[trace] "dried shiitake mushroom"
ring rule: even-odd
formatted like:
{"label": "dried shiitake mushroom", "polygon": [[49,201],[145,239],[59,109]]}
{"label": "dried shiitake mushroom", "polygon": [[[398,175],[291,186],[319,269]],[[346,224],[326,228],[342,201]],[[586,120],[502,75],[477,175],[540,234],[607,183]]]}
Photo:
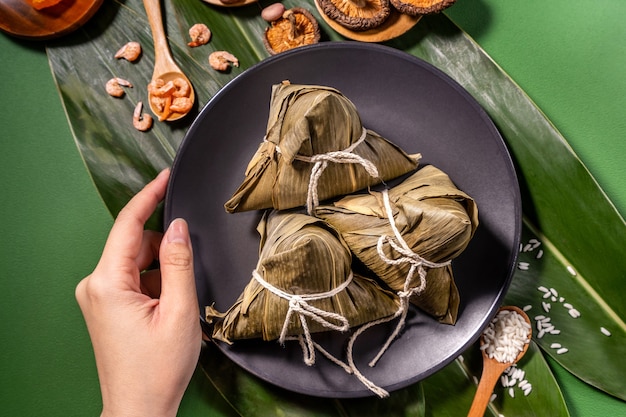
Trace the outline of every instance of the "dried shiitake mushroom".
{"label": "dried shiitake mushroom", "polygon": [[364,31],[378,27],[384,23],[391,13],[390,0],[317,0],[319,5],[324,13],[330,18],[342,26],[354,31]]}
{"label": "dried shiitake mushroom", "polygon": [[320,31],[318,23],[311,13],[305,9],[297,7],[285,11],[279,19],[273,21],[270,26],[266,29],[263,41],[266,48],[270,54],[274,55],[287,50],[301,46],[313,44],[319,42],[320,36]]}
{"label": "dried shiitake mushroom", "polygon": [[413,16],[420,15],[438,13],[454,4],[456,0],[390,0],[393,7],[401,13]]}

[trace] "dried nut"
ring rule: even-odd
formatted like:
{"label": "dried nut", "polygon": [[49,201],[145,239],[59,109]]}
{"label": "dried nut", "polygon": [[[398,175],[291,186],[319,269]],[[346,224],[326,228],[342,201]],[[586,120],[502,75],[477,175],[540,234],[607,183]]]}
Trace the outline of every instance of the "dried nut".
{"label": "dried nut", "polygon": [[192,26],[189,30],[189,35],[192,41],[188,43],[188,46],[195,47],[203,45],[208,43],[211,37],[211,31],[204,23],[199,23]]}
{"label": "dried nut", "polygon": [[280,18],[272,22],[270,26],[266,29],[263,40],[265,46],[269,53],[273,55],[294,48],[319,42],[320,36],[319,26],[316,20],[308,10],[299,7],[295,7],[284,12]]}
{"label": "dried nut", "polygon": [[456,0],[390,0],[392,6],[401,13],[413,16],[438,13],[454,4]]}
{"label": "dried nut", "polygon": [[274,3],[264,8],[261,12],[261,16],[264,20],[268,22],[272,22],[280,18],[283,14],[285,10],[285,6],[281,3]]}
{"label": "dried nut", "polygon": [[391,14],[390,0],[318,0],[318,3],[324,14],[344,27],[354,31],[363,31],[372,29],[381,26]]}
{"label": "dried nut", "polygon": [[142,52],[141,45],[137,42],[131,41],[126,44],[119,49],[114,56],[117,60],[123,58],[131,62],[132,62],[138,59]]}
{"label": "dried nut", "polygon": [[237,67],[239,66],[239,62],[237,58],[229,52],[225,51],[216,51],[211,53],[208,59],[210,66],[214,69],[218,71],[226,71],[231,65]]}

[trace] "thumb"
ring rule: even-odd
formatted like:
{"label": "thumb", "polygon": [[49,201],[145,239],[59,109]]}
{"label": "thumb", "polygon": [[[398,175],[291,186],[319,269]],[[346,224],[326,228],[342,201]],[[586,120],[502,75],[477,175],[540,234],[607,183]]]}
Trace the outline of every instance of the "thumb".
{"label": "thumb", "polygon": [[186,221],[182,219],[174,219],[165,233],[161,244],[159,258],[161,273],[161,293],[160,302],[169,306],[179,308],[190,308],[194,315],[198,315],[197,300],[194,272],[192,246]]}

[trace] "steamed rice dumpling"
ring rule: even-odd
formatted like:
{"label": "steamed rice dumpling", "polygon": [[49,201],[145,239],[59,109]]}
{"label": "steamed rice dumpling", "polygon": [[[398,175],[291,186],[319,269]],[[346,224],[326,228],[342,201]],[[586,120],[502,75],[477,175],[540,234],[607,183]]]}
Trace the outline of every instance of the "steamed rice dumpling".
{"label": "steamed rice dumpling", "polygon": [[[457,189],[446,174],[433,166],[425,166],[398,185],[386,191],[393,220],[393,225],[389,219],[381,193],[357,194],[347,196],[331,205],[321,205],[315,211],[316,216],[325,220],[340,232],[353,253],[373,272],[395,291],[403,291],[412,263],[407,261],[412,257],[424,266],[426,287],[421,292],[411,296],[410,301],[443,323],[455,324],[458,311],[459,295],[454,280],[450,260],[458,256],[467,246],[478,224],[478,213],[476,205],[471,197]],[[411,253],[407,254],[393,229],[394,227]],[[410,286],[418,286],[419,277],[416,273]],[[428,263],[442,263],[432,268]]]}
{"label": "steamed rice dumpling", "polygon": [[207,321],[215,322],[213,338],[229,343],[239,339],[261,338],[267,341],[293,336],[330,330],[346,330],[351,327],[394,314],[398,308],[398,298],[392,291],[383,290],[375,281],[351,273],[352,258],[349,248],[338,233],[322,221],[304,214],[285,211],[273,211],[265,215],[258,227],[261,238],[261,246],[258,264],[252,278],[237,301],[226,313],[219,313],[212,307],[207,307]]}
{"label": "steamed rice dumpling", "polygon": [[315,205],[320,201],[350,193],[402,175],[415,169],[419,159],[418,155],[411,156],[378,134],[364,127],[354,104],[338,90],[330,87],[291,84],[287,81],[273,86],[266,135],[247,167],[244,181],[225,205],[226,212],[235,212],[268,208],[283,209]]}

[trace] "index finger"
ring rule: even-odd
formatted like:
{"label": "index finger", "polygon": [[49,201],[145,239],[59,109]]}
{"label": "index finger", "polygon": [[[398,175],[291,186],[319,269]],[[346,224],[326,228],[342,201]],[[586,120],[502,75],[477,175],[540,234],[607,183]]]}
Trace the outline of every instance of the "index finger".
{"label": "index finger", "polygon": [[134,262],[138,255],[141,248],[144,226],[146,222],[155,210],[157,206],[164,198],[169,177],[169,169],[166,169],[134,196],[120,212],[108,236],[101,260],[101,262],[117,264],[130,260]]}

